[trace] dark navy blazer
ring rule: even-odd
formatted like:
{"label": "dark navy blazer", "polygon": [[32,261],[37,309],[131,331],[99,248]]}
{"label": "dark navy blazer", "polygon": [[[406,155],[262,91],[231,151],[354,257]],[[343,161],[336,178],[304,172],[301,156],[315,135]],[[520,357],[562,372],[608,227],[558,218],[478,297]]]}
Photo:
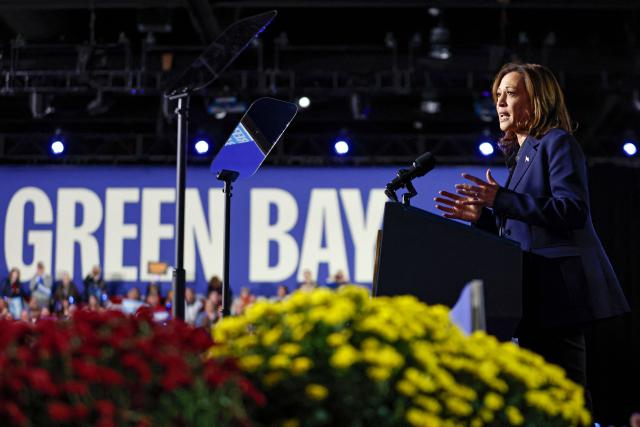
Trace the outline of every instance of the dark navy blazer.
{"label": "dark navy blazer", "polygon": [[525,263],[524,317],[544,326],[551,326],[581,323],[618,315],[630,310],[612,267],[591,221],[586,161],[582,149],[572,135],[561,129],[553,129],[539,139],[528,136],[522,146],[515,169],[506,187],[501,187],[496,195],[492,213],[486,208],[478,224],[479,228],[496,228],[496,224],[503,224],[504,236],[519,243],[523,250],[532,254]]}

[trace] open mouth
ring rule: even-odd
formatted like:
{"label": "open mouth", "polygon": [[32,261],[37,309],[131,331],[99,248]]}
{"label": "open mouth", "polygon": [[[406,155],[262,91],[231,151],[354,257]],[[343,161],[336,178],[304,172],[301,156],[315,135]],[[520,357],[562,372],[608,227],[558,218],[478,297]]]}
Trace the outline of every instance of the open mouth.
{"label": "open mouth", "polygon": [[509,113],[503,112],[501,113],[499,113],[499,120],[502,121],[509,119],[510,115]]}

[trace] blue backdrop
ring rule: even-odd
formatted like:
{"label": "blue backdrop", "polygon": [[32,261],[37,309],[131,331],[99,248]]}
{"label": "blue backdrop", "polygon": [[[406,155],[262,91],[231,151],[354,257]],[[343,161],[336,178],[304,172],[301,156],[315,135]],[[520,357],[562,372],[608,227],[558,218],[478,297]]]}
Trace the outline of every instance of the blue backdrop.
{"label": "blue backdrop", "polygon": [[[19,267],[25,282],[33,275],[37,261],[43,261],[48,271],[56,277],[68,270],[78,285],[94,264],[101,265],[113,292],[123,292],[132,285],[144,286],[151,281],[159,281],[165,292],[170,286],[170,274],[159,276],[148,274],[147,263],[153,261],[174,262],[175,172],[171,167],[30,166],[26,167],[3,167],[0,171],[0,240],[4,247],[0,259],[0,275],[5,278],[9,267]],[[397,167],[352,168],[264,168],[251,179],[234,184],[232,209],[231,284],[234,293],[246,285],[263,294],[273,294],[278,284],[285,284],[293,289],[300,280],[304,269],[309,269],[321,284],[331,275],[341,269],[352,282],[371,284],[376,233],[381,226],[383,208],[386,198],[383,193],[384,185],[394,177]],[[222,274],[223,226],[224,200],[220,184],[205,167],[190,167],[187,176],[185,263],[189,285],[203,292],[209,277]],[[452,189],[463,170],[483,178],[487,168],[477,166],[439,167],[415,182],[419,194],[414,200],[414,205],[435,212],[433,198],[439,189]],[[499,182],[504,182],[507,170],[500,168],[492,171]]]}

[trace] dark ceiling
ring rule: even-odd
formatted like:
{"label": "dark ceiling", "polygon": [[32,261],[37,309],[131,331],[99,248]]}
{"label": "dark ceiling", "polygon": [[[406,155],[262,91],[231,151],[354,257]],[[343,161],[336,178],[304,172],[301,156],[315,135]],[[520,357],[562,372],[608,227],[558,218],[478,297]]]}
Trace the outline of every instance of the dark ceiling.
{"label": "dark ceiling", "polygon": [[[0,155],[5,162],[47,161],[49,137],[58,129],[68,140],[67,162],[168,162],[174,158],[175,121],[173,103],[162,99],[164,83],[187,67],[228,25],[243,17],[271,9],[280,12],[272,24],[215,83],[192,98],[192,135],[207,135],[219,146],[241,115],[231,111],[221,121],[210,113],[226,97],[226,107],[239,108],[264,95],[292,101],[303,95],[311,97],[311,107],[300,112],[272,162],[280,164],[322,164],[333,161],[330,142],[338,135],[349,136],[354,146],[352,162],[373,163],[405,161],[430,148],[449,161],[480,161],[475,149],[479,138],[496,138],[499,134],[487,93],[496,70],[506,61],[517,60],[547,64],[556,72],[566,92],[571,113],[578,126],[577,135],[591,158],[617,157],[622,140],[638,138],[640,113],[640,1],[461,1],[350,1],[66,0],[3,0],[0,4],[0,35],[2,42],[0,65]],[[431,52],[438,47],[451,53],[448,59],[435,58]]]}

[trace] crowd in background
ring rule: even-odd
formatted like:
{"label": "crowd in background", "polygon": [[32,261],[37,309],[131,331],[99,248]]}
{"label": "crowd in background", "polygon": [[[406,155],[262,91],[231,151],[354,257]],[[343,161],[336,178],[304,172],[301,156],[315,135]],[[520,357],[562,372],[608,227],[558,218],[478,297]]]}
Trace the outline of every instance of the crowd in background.
{"label": "crowd in background", "polygon": [[[68,318],[77,310],[101,311],[107,309],[120,311],[132,315],[143,307],[152,311],[154,319],[161,321],[170,318],[172,311],[173,291],[169,290],[166,295],[162,295],[160,286],[156,283],[149,283],[143,293],[138,287],[132,287],[123,295],[116,294],[110,295],[100,267],[96,265],[83,280],[81,291],[69,274],[64,272],[60,275],[60,279],[55,282],[47,272],[43,263],[39,262],[34,276],[27,281],[23,281],[18,268],[12,268],[2,284],[0,303],[0,318],[35,322],[44,318]],[[214,276],[209,280],[205,295],[196,293],[193,288],[187,287],[185,293],[185,321],[195,326],[209,328],[220,319],[222,311],[222,300],[223,284],[219,277]],[[231,314],[235,315],[242,314],[254,301],[267,298],[253,293],[247,287],[243,287],[239,295],[232,299]],[[309,270],[304,270],[303,280],[296,289],[303,291],[311,291],[319,286]],[[335,288],[348,282],[343,273],[339,271],[328,279],[325,286]],[[287,286],[279,284],[276,295],[269,300],[278,301],[285,299],[290,292]]]}

